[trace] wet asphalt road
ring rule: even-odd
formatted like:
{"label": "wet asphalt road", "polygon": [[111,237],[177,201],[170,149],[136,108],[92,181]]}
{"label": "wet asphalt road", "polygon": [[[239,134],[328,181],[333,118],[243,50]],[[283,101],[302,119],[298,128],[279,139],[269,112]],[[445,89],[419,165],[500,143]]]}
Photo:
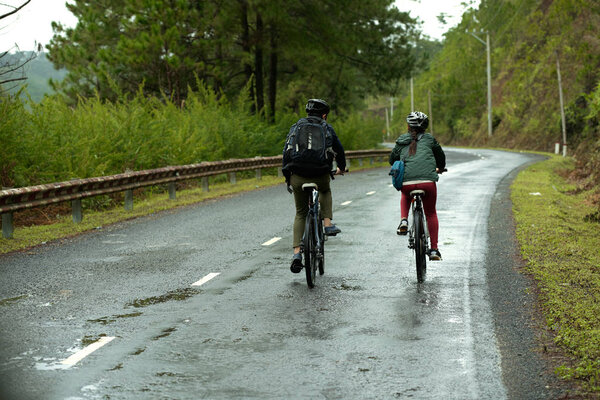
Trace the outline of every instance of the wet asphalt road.
{"label": "wet asphalt road", "polygon": [[[195,399],[266,398],[378,399],[401,398],[434,399],[541,399],[557,397],[552,376],[536,351],[529,311],[531,300],[525,295],[526,283],[515,269],[515,246],[510,233],[510,204],[505,198],[515,169],[535,159],[529,155],[493,151],[447,149],[449,172],[442,176],[438,187],[441,263],[429,263],[426,283],[417,285],[413,254],[406,246],[406,238],[394,234],[399,220],[399,194],[390,186],[386,168],[351,174],[334,180],[334,220],[344,232],[326,243],[326,272],[310,290],[303,275],[289,272],[293,202],[283,185],[111,226],[67,241],[0,258],[0,399]],[[71,367],[60,363],[102,336],[115,338]],[[214,277],[199,285],[202,277]]]}

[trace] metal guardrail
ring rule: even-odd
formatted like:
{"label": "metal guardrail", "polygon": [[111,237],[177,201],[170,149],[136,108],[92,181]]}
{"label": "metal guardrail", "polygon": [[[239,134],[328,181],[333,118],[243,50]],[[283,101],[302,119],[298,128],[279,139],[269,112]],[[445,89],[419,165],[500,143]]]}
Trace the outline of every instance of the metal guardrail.
{"label": "metal guardrail", "polygon": [[[241,171],[256,170],[257,179],[261,179],[261,168],[281,168],[282,156],[273,156],[210,162],[138,171],[108,176],[72,180],[63,182],[9,189],[0,191],[0,214],[2,214],[2,231],[4,239],[12,237],[13,231],[13,212],[68,201],[72,202],[74,222],[82,222],[81,199],[101,195],[119,192],[125,192],[125,209],[129,210],[133,209],[133,189],[150,186],[169,184],[169,199],[175,199],[175,182],[198,178],[202,179],[203,190],[208,191],[208,177],[211,176],[229,173],[231,182],[236,183],[235,173]],[[357,159],[370,158],[372,163],[375,157],[386,157],[390,152],[390,149],[368,150],[346,151],[346,159]]]}

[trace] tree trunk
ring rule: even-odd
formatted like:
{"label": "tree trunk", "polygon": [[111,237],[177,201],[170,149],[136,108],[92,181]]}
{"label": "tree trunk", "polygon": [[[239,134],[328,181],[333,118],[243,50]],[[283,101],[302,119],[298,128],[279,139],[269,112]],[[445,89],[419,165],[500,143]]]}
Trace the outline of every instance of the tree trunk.
{"label": "tree trunk", "polygon": [[[251,55],[251,50],[249,29],[248,16],[248,4],[247,0],[239,0],[241,14],[242,34],[242,49],[244,54]],[[250,63],[244,61],[244,72],[246,79],[246,83],[251,82],[252,78],[252,67]],[[254,90],[254,85],[252,82],[250,85],[250,91],[249,95],[251,103],[251,112],[255,113]]]}
{"label": "tree trunk", "polygon": [[263,69],[263,21],[260,13],[257,9],[256,24],[256,33],[255,56],[255,77],[256,99],[256,110],[261,115],[264,111],[264,92]]}
{"label": "tree trunk", "polygon": [[271,123],[275,122],[276,103],[277,81],[277,65],[278,61],[277,46],[277,31],[275,26],[271,26],[270,34],[271,34],[270,40],[270,44],[269,87],[268,97],[269,105],[269,119]]}

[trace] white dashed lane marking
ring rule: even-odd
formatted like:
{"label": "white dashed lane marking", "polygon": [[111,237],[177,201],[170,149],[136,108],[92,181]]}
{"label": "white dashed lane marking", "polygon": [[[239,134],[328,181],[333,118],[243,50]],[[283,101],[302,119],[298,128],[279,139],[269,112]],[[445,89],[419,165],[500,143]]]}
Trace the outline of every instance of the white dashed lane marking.
{"label": "white dashed lane marking", "polygon": [[114,339],[116,337],[101,337],[99,340],[93,343],[81,350],[75,353],[60,363],[64,365],[72,366],[76,364],[80,361],[87,356],[100,348]]}
{"label": "white dashed lane marking", "polygon": [[211,280],[220,274],[221,273],[210,273],[198,281],[192,284],[192,286],[200,286],[207,282]]}
{"label": "white dashed lane marking", "polygon": [[262,242],[262,246],[269,246],[281,240],[281,237],[275,237],[263,243]]}
{"label": "white dashed lane marking", "polygon": [[366,195],[368,196],[372,195],[376,193],[376,191],[369,191],[371,192],[367,192]]}
{"label": "white dashed lane marking", "polygon": [[346,201],[340,204],[343,206],[348,205],[352,203],[352,201]]}

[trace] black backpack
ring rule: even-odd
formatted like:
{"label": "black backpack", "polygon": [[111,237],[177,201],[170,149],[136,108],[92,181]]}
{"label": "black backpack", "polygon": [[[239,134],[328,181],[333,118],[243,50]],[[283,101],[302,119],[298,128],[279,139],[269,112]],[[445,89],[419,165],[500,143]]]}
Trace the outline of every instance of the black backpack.
{"label": "black backpack", "polygon": [[333,158],[333,152],[332,147],[333,139],[331,134],[327,127],[325,120],[313,118],[302,118],[290,128],[286,141],[285,151],[291,162],[296,165],[326,166],[330,164]]}

